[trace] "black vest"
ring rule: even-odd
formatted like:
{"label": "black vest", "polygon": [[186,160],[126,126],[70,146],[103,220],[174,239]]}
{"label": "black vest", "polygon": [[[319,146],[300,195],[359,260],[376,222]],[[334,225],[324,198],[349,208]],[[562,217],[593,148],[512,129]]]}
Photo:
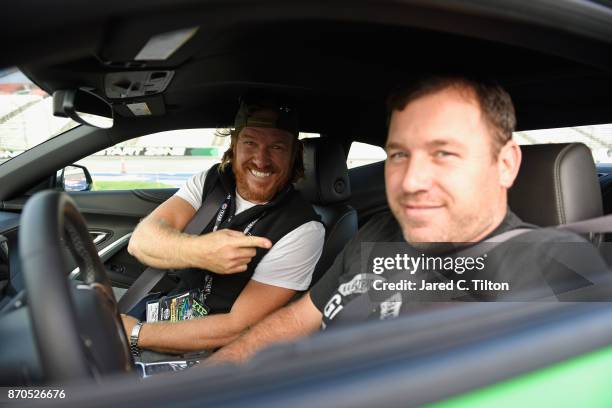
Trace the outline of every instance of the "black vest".
{"label": "black vest", "polygon": [[[234,230],[243,231],[251,221],[259,219],[250,231],[250,235],[267,237],[275,245],[282,237],[296,228],[310,221],[320,221],[320,217],[315,213],[311,205],[303,199],[291,184],[276,195],[272,201],[262,205],[256,205],[234,216],[236,199],[235,195],[236,185],[231,166],[227,166],[224,171],[220,171],[218,163],[208,171],[203,192],[203,203],[208,194],[215,188],[221,188],[226,197],[229,193],[232,197],[229,213],[232,217],[228,224],[227,218],[219,225],[218,229],[228,228]],[[206,274],[212,277],[210,292],[206,299],[206,304],[210,309],[210,313],[226,313],[230,311],[233,304],[251,278],[257,266],[268,250],[257,247],[256,255],[248,265],[247,271],[229,275],[222,275],[199,269],[191,269],[178,272],[181,281],[178,290],[183,291],[198,288],[203,289],[206,279]],[[212,232],[215,224],[216,216],[204,230],[202,234]]]}

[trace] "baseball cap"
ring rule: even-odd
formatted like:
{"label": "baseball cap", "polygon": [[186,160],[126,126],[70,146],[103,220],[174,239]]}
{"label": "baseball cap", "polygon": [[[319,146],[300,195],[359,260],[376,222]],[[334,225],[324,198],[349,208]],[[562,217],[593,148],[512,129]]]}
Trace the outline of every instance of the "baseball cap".
{"label": "baseball cap", "polygon": [[277,101],[269,99],[255,99],[242,97],[240,103],[240,107],[235,118],[234,128],[238,134],[244,127],[253,127],[274,128],[284,130],[292,134],[297,138],[299,133],[297,113],[294,109],[279,103]]}

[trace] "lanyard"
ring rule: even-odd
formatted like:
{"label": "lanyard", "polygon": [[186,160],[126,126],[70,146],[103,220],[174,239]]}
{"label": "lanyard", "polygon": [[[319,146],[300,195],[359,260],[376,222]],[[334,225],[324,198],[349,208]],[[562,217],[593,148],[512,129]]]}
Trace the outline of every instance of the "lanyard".
{"label": "lanyard", "polygon": [[[223,221],[223,219],[228,208],[229,206],[230,208],[232,198],[231,194],[228,194],[225,199],[221,206],[217,215],[213,229],[213,232],[217,231],[218,228]],[[231,221],[231,215],[228,220]]]}
{"label": "lanyard", "polygon": [[[226,213],[231,206],[232,202],[232,198],[231,194],[228,194],[221,206],[217,215],[213,229],[213,232],[217,230],[222,223],[224,222],[224,218]],[[250,232],[258,221],[265,215],[264,211],[259,217],[252,221],[247,225],[243,231],[244,235],[251,235]],[[230,215],[227,220],[228,225],[231,221],[234,215]]]}

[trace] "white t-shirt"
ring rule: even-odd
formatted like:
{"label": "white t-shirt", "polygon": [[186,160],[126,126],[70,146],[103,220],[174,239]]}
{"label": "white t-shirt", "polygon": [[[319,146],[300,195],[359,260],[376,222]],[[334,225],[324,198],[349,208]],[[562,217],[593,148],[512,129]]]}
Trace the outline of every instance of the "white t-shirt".
{"label": "white t-shirt", "polygon": [[[300,291],[305,290],[309,287],[314,269],[321,255],[325,236],[325,230],[321,222],[315,221],[310,221],[298,227],[284,236],[269,250],[256,267],[251,279],[266,284]],[[183,187],[179,189],[175,195],[185,200],[197,211],[201,207],[203,190],[207,172],[205,171],[192,176]],[[244,199],[236,191],[236,215],[256,205]]]}

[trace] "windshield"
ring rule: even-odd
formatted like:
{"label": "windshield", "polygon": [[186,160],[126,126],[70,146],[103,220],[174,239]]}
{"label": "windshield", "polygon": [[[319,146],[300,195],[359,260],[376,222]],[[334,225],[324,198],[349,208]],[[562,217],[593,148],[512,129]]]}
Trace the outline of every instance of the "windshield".
{"label": "windshield", "polygon": [[33,83],[17,68],[0,69],[0,164],[51,138],[79,125],[70,119],[54,117],[52,113],[52,97]]}

